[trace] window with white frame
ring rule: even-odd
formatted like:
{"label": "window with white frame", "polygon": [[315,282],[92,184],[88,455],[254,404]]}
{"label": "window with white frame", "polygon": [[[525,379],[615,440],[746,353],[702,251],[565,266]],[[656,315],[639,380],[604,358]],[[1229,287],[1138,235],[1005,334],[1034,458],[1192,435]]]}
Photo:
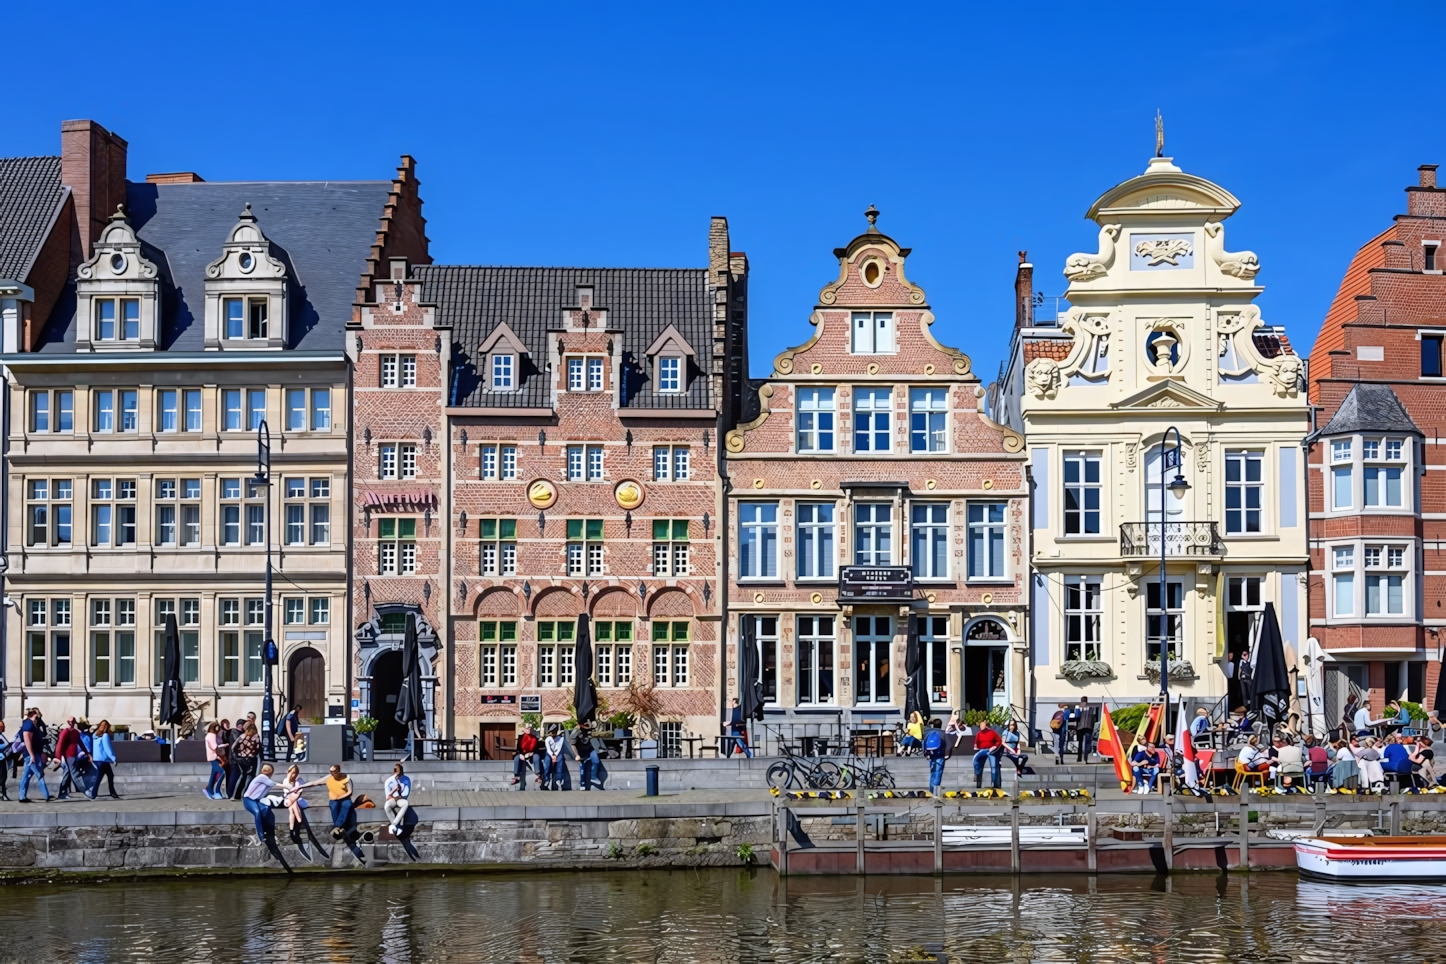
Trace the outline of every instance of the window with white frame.
{"label": "window with white frame", "polygon": [[156,394],[156,429],[158,433],[199,432],[202,427],[201,394],[200,389],[161,389]]}
{"label": "window with white frame", "polygon": [[663,393],[675,393],[684,391],[683,374],[684,359],[680,356],[662,356],[657,359],[658,385],[657,391]]}
{"label": "window with white frame", "polygon": [[591,446],[571,445],[566,448],[567,476],[569,481],[583,481],[598,482],[603,481],[603,464],[604,448],[600,446]]}
{"label": "window with white frame", "polygon": [[834,424],[835,392],[834,388],[817,388],[799,387],[798,391],[797,422],[797,451],[801,453],[830,452],[834,450]]}
{"label": "window with white frame", "polygon": [[798,621],[797,648],[797,704],[802,705],[834,704],[835,700],[835,618],[831,616],[799,616]]}
{"label": "window with white frame", "polygon": [[306,620],[306,600],[301,598],[284,598],[283,603],[283,621],[285,625],[304,625]]}
{"label": "window with white frame", "polygon": [[891,683],[891,655],[893,640],[893,618],[888,616],[854,616],[855,685],[856,701],[861,704],[893,702]]}
{"label": "window with white frame", "polygon": [[[920,579],[945,579],[949,577],[949,507],[947,503],[917,503],[910,506],[911,565],[914,576]],[[968,518],[973,519],[973,507]]]}
{"label": "window with white frame", "polygon": [[1332,612],[1335,617],[1349,617],[1355,615],[1355,547],[1350,545],[1332,547],[1331,552]]}
{"label": "window with white frame", "polygon": [[688,446],[654,446],[653,451],[653,459],[654,481],[688,481],[690,477],[690,451]]}
{"label": "window with white frame", "polygon": [[943,452],[947,450],[946,422],[948,389],[943,387],[910,389],[910,426],[911,450],[915,452]]}
{"label": "window with white frame", "polygon": [[740,620],[740,633],[743,621],[751,621],[754,635],[758,649],[758,672],[757,681],[762,685],[764,704],[774,704],[778,701],[779,631],[779,620],[777,616],[767,615],[741,615]]}
{"label": "window with white frame", "polygon": [[985,503],[970,503],[967,508],[968,516],[968,573],[970,579],[1005,579],[1005,522],[1007,505],[1002,502]]}
{"label": "window with white frame", "polygon": [[1257,576],[1232,576],[1227,579],[1227,608],[1233,611],[1257,611],[1263,609],[1261,588],[1263,580]]}
{"label": "window with white frame", "polygon": [[309,497],[311,501],[308,506],[309,522],[309,541],[311,545],[325,546],[330,544],[330,479],[326,477],[314,477],[309,480]]}
{"label": "window with white frame", "polygon": [[417,357],[413,354],[381,354],[379,360],[380,388],[415,388],[417,383]]}
{"label": "window with white frame", "polygon": [[256,431],[265,418],[266,404],[266,391],[262,389],[226,389],[221,392],[223,431]]}
{"label": "window with white frame", "polygon": [[1405,455],[1405,440],[1398,438],[1362,439],[1363,481],[1363,505],[1368,508],[1395,508],[1404,506],[1403,482]]}
{"label": "window with white frame", "polygon": [[670,621],[666,620],[654,620],[652,624],[653,680],[655,686],[679,687],[688,685],[689,675],[689,651],[690,623],[685,620]]}
{"label": "window with white frame", "polygon": [[923,651],[926,674],[926,684],[932,705],[949,705],[948,674],[948,656],[951,641],[949,631],[949,616],[920,616],[918,620],[921,647]]}
{"label": "window with white frame", "polygon": [[285,391],[285,420],[286,430],[291,432],[314,431],[329,431],[331,427],[331,413],[330,390],[325,388],[308,390],[303,388],[290,388]]}
{"label": "window with white frame", "polygon": [[1088,660],[1097,661],[1102,659],[1102,604],[1101,581],[1098,577],[1066,576],[1065,581],[1065,636],[1064,659],[1068,661]]}
{"label": "window with white frame", "polygon": [[30,432],[35,433],[69,433],[73,431],[73,416],[74,400],[73,391],[69,389],[51,391],[47,390],[30,392]]}
{"label": "window with white frame", "polygon": [[1064,479],[1064,534],[1069,535],[1095,535],[1101,532],[1102,475],[1100,453],[1088,452],[1068,452],[1063,457]]}
{"label": "window with white frame", "polygon": [[91,479],[91,511],[92,519],[91,544],[98,547],[111,546],[127,546],[136,544],[136,484],[134,479]]}
{"label": "window with white frame", "polygon": [[686,576],[689,572],[689,524],[687,519],[653,519],[653,538],[652,575],[657,576]]}
{"label": "window with white frame", "polygon": [[225,339],[264,339],[268,337],[268,299],[264,297],[257,298],[222,298],[222,308]]}
{"label": "window with white frame", "polygon": [[416,530],[416,518],[387,519],[379,519],[379,542],[378,549],[379,573],[385,575],[412,575],[416,573],[417,555]]}
{"label": "window with white frame", "polygon": [[264,541],[264,489],[253,484],[252,479],[222,478],[218,484],[220,500],[220,527],[221,545],[261,545]]}
{"label": "window with white frame", "polygon": [[183,598],[179,600],[167,598],[156,598],[153,602],[155,614],[155,630],[153,640],[153,679],[159,681],[165,678],[164,662],[165,654],[165,629],[167,616],[176,616],[180,648],[182,682],[188,684],[200,683],[200,651],[199,647],[200,623],[200,600],[196,598]]}
{"label": "window with white frame", "polygon": [[29,611],[25,658],[26,666],[25,677],[28,684],[38,686],[68,686],[71,682],[71,599],[31,598],[28,602]]}
{"label": "window with white frame", "polygon": [[1162,605],[1161,586],[1158,580],[1149,580],[1146,585],[1146,624],[1147,634],[1146,659],[1158,663],[1162,644],[1166,647],[1168,659],[1180,659],[1183,653],[1184,639],[1183,633],[1184,619],[1184,583],[1179,581],[1167,580]]}
{"label": "window with white frame", "polygon": [[[100,298],[92,300],[95,306],[95,329],[94,340],[106,342],[120,342],[135,341],[139,340],[140,314],[140,303],[138,299],[130,298]],[[233,300],[239,302],[239,299],[228,299],[228,303]]]}
{"label": "window with white frame", "polygon": [[136,612],[135,599],[91,599],[91,616],[90,681],[93,686],[127,686],[135,684],[136,657],[135,640]]}
{"label": "window with white frame", "polygon": [[310,599],[310,625],[328,625],[330,621],[330,599],[325,597],[319,597]]}
{"label": "window with white frame", "polygon": [[158,479],[154,482],[156,529],[156,544],[160,546],[177,546],[196,547],[200,545],[200,515],[201,479]]}
{"label": "window with white frame", "polygon": [[517,685],[516,664],[517,621],[513,620],[500,620],[484,619],[479,622],[479,685],[483,687],[509,687]]}
{"label": "window with white frame", "polygon": [[892,562],[892,503],[867,503],[861,502],[854,505],[855,555],[854,565],[859,566],[889,566]]}
{"label": "window with white frame", "polygon": [[485,576],[505,576],[516,575],[517,569],[516,518],[484,518],[479,521],[480,557],[480,573]]}
{"label": "window with white frame", "polygon": [[1337,510],[1353,508],[1353,442],[1350,438],[1331,441],[1331,460],[1330,477],[1331,507]]}
{"label": "window with white frame", "polygon": [[32,547],[61,546],[71,545],[72,539],[73,485],[71,479],[30,479],[26,486],[26,518],[27,544]]}
{"label": "window with white frame", "polygon": [[604,389],[603,358],[595,356],[572,356],[567,359],[568,392],[600,392]]}
{"label": "window with white frame", "polygon": [[545,687],[559,687],[572,686],[574,682],[575,652],[575,620],[539,620],[537,624],[538,684]]}
{"label": "window with white frame", "polygon": [[852,312],[852,326],[851,349],[853,354],[872,354],[891,353],[895,350],[894,321],[892,312]]}
{"label": "window with white frame", "polygon": [[595,656],[595,672],[597,683],[602,686],[628,686],[632,680],[632,660],[633,626],[630,621],[601,620],[594,622]]}
{"label": "window with white frame", "polygon": [[95,391],[93,395],[94,406],[93,429],[98,434],[119,433],[135,433],[138,429],[138,392],[134,389],[107,389]]}
{"label": "window with white frame", "polygon": [[515,445],[506,445],[495,443],[486,443],[480,447],[480,472],[482,480],[491,481],[511,481],[517,479],[517,449]]}
{"label": "window with white frame", "polygon": [[516,385],[516,356],[509,354],[493,354],[491,358],[491,369],[490,373],[491,391],[511,391]]}
{"label": "window with white frame", "polygon": [[1392,616],[1405,614],[1406,556],[1407,547],[1403,545],[1366,545],[1363,552],[1365,599],[1365,616]]}
{"label": "window with white frame", "polygon": [[836,506],[831,503],[798,503],[796,507],[797,517],[797,577],[801,579],[832,579],[835,574],[836,544]]}
{"label": "window with white frame", "polygon": [[854,452],[890,452],[892,445],[892,390],[887,388],[855,388],[853,394]]}
{"label": "window with white frame", "polygon": [[594,576],[602,574],[604,555],[603,548],[604,530],[603,519],[567,519],[565,549],[566,573],[570,576]]}
{"label": "window with white frame", "polygon": [[1259,451],[1227,451],[1225,461],[1226,484],[1225,501],[1226,534],[1253,534],[1262,532],[1263,480],[1263,453]]}
{"label": "window with white frame", "polygon": [[778,577],[778,528],[777,524],[778,506],[777,502],[742,502],[739,507],[739,579],[772,579]]}

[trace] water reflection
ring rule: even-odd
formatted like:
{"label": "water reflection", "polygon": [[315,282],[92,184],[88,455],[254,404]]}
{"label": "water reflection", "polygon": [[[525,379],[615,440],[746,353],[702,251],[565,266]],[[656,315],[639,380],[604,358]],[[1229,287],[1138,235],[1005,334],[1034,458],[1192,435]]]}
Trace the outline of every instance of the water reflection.
{"label": "water reflection", "polygon": [[114,964],[325,962],[654,962],[674,964],[725,962],[886,962],[920,941],[939,941],[963,961],[1280,961],[1339,964],[1345,960],[1414,961],[1440,958],[1446,933],[1446,889],[1412,886],[1346,887],[1298,880],[1290,874],[1023,878],[779,878],[768,871],[717,870],[496,876],[366,877],[291,880],[199,879],[113,884],[0,888],[1,961]]}

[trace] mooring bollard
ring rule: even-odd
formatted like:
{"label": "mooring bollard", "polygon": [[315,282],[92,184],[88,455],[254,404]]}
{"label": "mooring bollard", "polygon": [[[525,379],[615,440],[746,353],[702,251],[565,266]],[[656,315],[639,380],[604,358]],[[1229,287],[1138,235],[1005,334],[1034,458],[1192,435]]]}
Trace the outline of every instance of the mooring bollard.
{"label": "mooring bollard", "polygon": [[659,768],[656,764],[645,767],[646,790],[645,795],[651,797],[659,796]]}

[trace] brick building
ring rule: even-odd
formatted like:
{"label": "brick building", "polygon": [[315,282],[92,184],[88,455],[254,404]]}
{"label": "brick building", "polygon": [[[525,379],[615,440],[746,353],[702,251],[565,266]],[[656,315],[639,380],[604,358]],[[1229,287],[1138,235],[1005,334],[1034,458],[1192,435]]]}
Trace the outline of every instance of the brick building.
{"label": "brick building", "polygon": [[1441,627],[1446,626],[1446,559],[1442,553],[1446,499],[1439,434],[1446,424],[1442,348],[1446,332],[1446,190],[1436,186],[1436,165],[1422,165],[1418,184],[1406,188],[1408,210],[1355,254],[1324,321],[1311,356],[1310,387],[1317,425],[1309,452],[1311,552],[1310,619],[1324,655],[1325,716],[1334,722],[1350,690],[1368,691],[1377,712],[1390,698],[1422,699],[1436,687]]}
{"label": "brick building", "polygon": [[[193,173],[153,174],[138,182],[126,180],[127,142],[91,120],[63,123],[60,157],[0,159],[0,290],[8,400],[6,488],[7,590],[20,609],[5,627],[5,680],[9,691],[54,719],[74,714],[144,729],[151,724],[160,688],[160,630],[171,613],[180,625],[184,687],[200,718],[231,717],[262,709],[266,516],[272,521],[279,698],[302,703],[306,718],[343,717],[347,693],[348,611],[349,368],[342,340],[359,284],[364,290],[386,252],[411,253],[420,234],[420,207],[409,157],[391,182],[207,182]],[[272,480],[269,490],[248,483],[257,468],[257,429],[263,419],[270,431]]]}
{"label": "brick building", "polygon": [[708,267],[688,269],[502,268],[392,263],[391,279],[378,283],[355,323],[355,585],[358,702],[381,722],[379,747],[402,735],[390,720],[400,682],[399,641],[409,611],[424,616],[422,642],[435,670],[427,684],[430,732],[482,737],[485,753],[516,732],[523,694],[539,696],[546,721],[569,717],[574,682],[576,618],[592,616],[598,694],[612,712],[631,709],[673,746],[687,732],[717,732],[720,612],[716,581],[718,437],[738,413],[737,380],[745,357],[747,258],[729,251],[726,221],[718,217],[710,230]]}
{"label": "brick building", "polygon": [[806,343],[779,354],[768,377],[753,384],[743,422],[726,437],[729,504],[728,590],[729,594],[728,693],[738,693],[738,634],[746,621],[754,628],[768,721],[853,726],[898,720],[904,705],[904,664],[908,617],[919,616],[928,688],[936,716],[957,707],[1025,706],[1026,481],[1022,438],[982,414],[983,390],[967,356],[936,341],[924,291],[903,276],[908,250],[877,230],[872,207],[867,230],[836,251],[838,278],[824,287],[809,320],[814,330]]}

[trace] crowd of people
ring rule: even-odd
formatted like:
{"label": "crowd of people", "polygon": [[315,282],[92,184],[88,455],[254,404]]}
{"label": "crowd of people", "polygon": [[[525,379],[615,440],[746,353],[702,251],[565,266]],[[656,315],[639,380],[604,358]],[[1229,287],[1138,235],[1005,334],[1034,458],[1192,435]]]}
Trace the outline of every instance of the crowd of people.
{"label": "crowd of people", "polygon": [[32,707],[26,711],[25,717],[13,739],[6,733],[5,724],[0,720],[0,800],[9,801],[8,780],[19,774],[18,802],[31,803],[30,788],[33,783],[47,802],[52,798],[45,776],[48,771],[60,777],[56,797],[61,800],[69,799],[74,791],[94,800],[104,779],[110,796],[118,799],[114,777],[115,756],[111,725],[106,719],[93,726],[72,716],[52,735],[39,709]]}
{"label": "crowd of people", "polygon": [[528,724],[519,736],[515,750],[511,785],[526,790],[529,773],[534,777],[536,790],[564,790],[569,783],[566,761],[569,736],[573,753],[579,765],[579,781],[581,790],[604,789],[606,776],[601,762],[605,747],[602,739],[595,734],[592,723],[581,723],[568,732],[555,723],[549,726],[545,737],[541,736],[535,726]]}

